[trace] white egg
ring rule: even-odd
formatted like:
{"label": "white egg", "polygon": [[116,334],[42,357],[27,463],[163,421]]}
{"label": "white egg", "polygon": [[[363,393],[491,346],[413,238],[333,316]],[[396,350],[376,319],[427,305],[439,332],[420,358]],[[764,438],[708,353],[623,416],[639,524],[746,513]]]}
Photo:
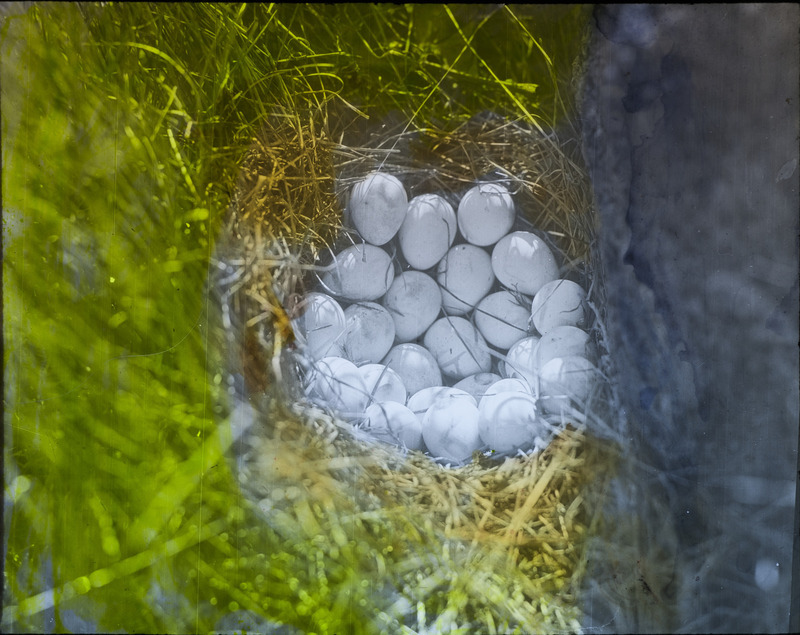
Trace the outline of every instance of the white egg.
{"label": "white egg", "polygon": [[404,221],[408,206],[407,194],[401,182],[395,176],[375,171],[353,187],[349,203],[350,218],[363,239],[374,245],[383,245],[391,240],[396,234]]}
{"label": "white egg", "polygon": [[543,412],[557,414],[567,407],[571,400],[578,407],[582,406],[591,393],[592,388],[598,377],[598,371],[587,358],[577,356],[569,356],[561,358],[554,358],[544,364],[540,371],[540,380],[539,405]]}
{"label": "white egg", "polygon": [[368,393],[358,368],[349,360],[339,357],[327,357],[317,361],[313,368],[307,393],[311,399],[320,405],[328,407],[345,415],[363,413],[368,401]]}
{"label": "white egg", "polygon": [[530,319],[530,312],[527,307],[522,305],[513,294],[507,291],[501,291],[487,295],[475,308],[475,323],[480,332],[489,343],[501,350],[507,350],[511,345],[528,335],[528,323]]}
{"label": "white egg", "polygon": [[328,295],[321,293],[312,292],[305,295],[299,307],[303,311],[299,318],[292,320],[293,331],[303,347],[304,354],[313,361],[320,359],[326,356],[341,356],[342,348],[341,343],[346,325],[346,321],[343,310],[337,301]]}
{"label": "white egg", "polygon": [[440,386],[433,386],[422,389],[410,396],[406,405],[410,409],[421,418],[423,418],[428,409],[435,403],[442,399],[452,402],[451,400],[464,399],[477,406],[476,398],[465,391],[454,387]]}
{"label": "white egg", "polygon": [[346,248],[336,255],[333,262],[323,277],[323,284],[332,294],[353,302],[376,300],[385,294],[394,279],[394,268],[389,254],[381,248],[368,244],[360,244]]}
{"label": "white egg", "polygon": [[534,395],[538,389],[538,367],[536,364],[535,352],[540,339],[538,336],[529,336],[516,343],[509,349],[503,367],[505,377],[523,379],[530,387]]}
{"label": "white egg", "polygon": [[464,318],[456,317],[444,317],[436,321],[427,331],[423,341],[426,348],[430,351],[444,374],[455,379],[462,379],[470,375],[482,372],[488,372],[491,367],[491,358],[488,347],[484,339],[471,323]]}
{"label": "white egg", "polygon": [[514,390],[488,394],[482,398],[479,407],[479,430],[482,441],[491,449],[501,452],[506,452],[529,447],[543,428],[537,416],[536,401],[532,395],[524,391]]}
{"label": "white egg", "polygon": [[348,306],[344,311],[346,326],[342,341],[344,356],[357,364],[366,362],[376,363],[382,359],[391,348],[395,338],[395,328],[393,319],[389,312],[382,306],[373,302],[362,302]]}
{"label": "white egg", "polygon": [[398,342],[408,342],[421,336],[437,318],[441,310],[441,292],[437,283],[428,275],[419,271],[407,271],[397,276],[387,292],[383,302],[394,320],[396,338]]}
{"label": "white egg", "polygon": [[484,183],[475,186],[466,193],[459,203],[457,217],[459,229],[466,240],[473,245],[486,246],[493,244],[509,232],[513,226],[515,215],[514,203],[507,189],[499,183]]}
{"label": "white egg", "polygon": [[377,402],[392,401],[405,404],[407,396],[407,390],[400,376],[393,370],[382,364],[368,364],[358,367],[366,388],[371,400]]}
{"label": "white egg", "polygon": [[505,287],[523,294],[534,295],[544,284],[558,278],[558,267],[552,253],[542,239],[530,232],[517,231],[504,236],[494,247],[491,260],[495,276]]}
{"label": "white egg", "polygon": [[440,386],[442,382],[441,372],[435,359],[428,350],[416,344],[404,343],[393,347],[382,362],[397,373],[403,382],[409,394],[413,394],[423,388],[434,386]]}
{"label": "white egg", "polygon": [[577,283],[567,280],[554,280],[542,286],[533,299],[531,306],[532,321],[539,333],[543,335],[554,328],[560,326],[584,327],[586,323],[586,312],[585,307],[586,293]]}
{"label": "white egg", "polygon": [[490,396],[507,392],[520,392],[528,394],[532,394],[530,386],[524,379],[518,378],[507,378],[503,379],[500,379],[486,389],[484,396]]}
{"label": "white egg", "polygon": [[478,423],[479,415],[478,408],[472,403],[466,399],[440,399],[430,406],[423,419],[422,426],[424,442],[432,456],[444,459],[451,462],[460,463],[468,461],[475,450],[479,449],[482,445]]}
{"label": "white egg", "polygon": [[487,388],[501,379],[500,375],[490,372],[484,373],[478,373],[467,377],[454,384],[453,388],[459,389],[465,391],[473,396],[478,401],[485,393]]}
{"label": "white egg", "polygon": [[550,330],[542,336],[535,352],[535,366],[540,369],[551,359],[576,355],[585,357],[590,360],[593,358],[590,340],[588,333],[574,326],[559,326]]}
{"label": "white egg", "polygon": [[437,271],[437,280],[442,289],[442,305],[447,315],[462,315],[471,310],[488,293],[494,282],[494,275],[490,256],[486,251],[473,245],[463,244],[451,248],[438,264]]}
{"label": "white egg", "polygon": [[442,258],[454,241],[457,231],[457,222],[455,213],[451,205],[443,197],[433,194],[424,194],[411,199],[405,219],[398,234],[402,254],[411,267],[420,270],[430,269]]}
{"label": "white egg", "polygon": [[365,429],[374,437],[385,442],[412,450],[422,450],[422,426],[420,420],[412,411],[401,403],[391,402],[374,403],[367,408],[365,414]]}

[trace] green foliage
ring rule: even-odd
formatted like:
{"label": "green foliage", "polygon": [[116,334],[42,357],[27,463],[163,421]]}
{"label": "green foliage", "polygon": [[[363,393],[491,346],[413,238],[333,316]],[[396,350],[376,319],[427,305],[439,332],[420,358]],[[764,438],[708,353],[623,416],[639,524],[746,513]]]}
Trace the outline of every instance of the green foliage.
{"label": "green foliage", "polygon": [[44,4],[5,17],[2,27],[3,258],[6,515],[6,585],[4,625],[27,630],[73,630],[70,611],[104,629],[143,632],[208,631],[227,610],[246,609],[315,632],[371,630],[379,590],[360,586],[374,574],[374,556],[345,541],[338,561],[311,540],[292,540],[264,526],[242,499],[224,456],[229,442],[219,431],[229,413],[220,369],[223,352],[208,330],[214,309],[205,292],[209,260],[244,154],[263,121],[276,113],[326,107],[374,122],[396,114],[422,128],[427,122],[458,122],[486,109],[555,126],[567,108],[558,100],[579,50],[584,8],[477,5],[101,4]]}

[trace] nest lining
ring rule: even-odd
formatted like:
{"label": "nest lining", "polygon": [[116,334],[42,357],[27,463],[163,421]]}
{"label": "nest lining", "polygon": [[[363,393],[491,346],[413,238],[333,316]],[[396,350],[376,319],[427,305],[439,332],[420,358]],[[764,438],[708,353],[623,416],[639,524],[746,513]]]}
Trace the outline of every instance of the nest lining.
{"label": "nest lining", "polygon": [[[307,117],[283,117],[269,123],[246,160],[226,231],[228,242],[217,262],[217,285],[232,352],[232,365],[244,377],[243,395],[258,414],[238,447],[239,480],[268,523],[280,517],[288,533],[337,535],[349,523],[375,523],[384,532],[376,538],[398,596],[387,618],[406,628],[420,628],[420,609],[436,612],[441,626],[488,629],[517,628],[523,631],[580,630],[576,597],[586,565],[588,539],[596,531],[602,499],[617,466],[620,423],[611,386],[602,383],[583,412],[559,424],[560,432],[544,450],[497,458],[477,454],[469,465],[447,470],[426,456],[368,440],[329,413],[303,403],[290,323],[295,299],[314,286],[316,270],[325,253],[350,240],[343,214],[351,185],[370,171],[381,169],[400,178],[411,197],[431,191],[454,200],[479,179],[503,180],[516,199],[519,221],[546,239],[561,258],[562,270],[585,286],[595,318],[591,333],[599,347],[600,369],[608,375],[610,363],[602,325],[603,286],[592,244],[595,231],[588,180],[568,145],[520,123],[489,116],[474,119],[454,129],[398,130],[365,136],[364,143],[344,144],[345,133],[333,134],[325,114]],[[387,541],[400,543],[388,554]]]}

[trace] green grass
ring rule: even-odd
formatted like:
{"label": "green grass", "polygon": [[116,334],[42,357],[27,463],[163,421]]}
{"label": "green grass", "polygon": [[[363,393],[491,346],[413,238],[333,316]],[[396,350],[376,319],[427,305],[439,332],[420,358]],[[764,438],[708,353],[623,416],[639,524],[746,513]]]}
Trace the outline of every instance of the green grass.
{"label": "green grass", "polygon": [[[453,124],[486,110],[552,127],[571,106],[562,102],[581,43],[586,8],[464,5],[44,4],[5,17],[1,33],[5,467],[5,565],[4,626],[25,630],[70,631],[81,618],[104,630],[144,632],[208,632],[228,610],[247,609],[313,632],[375,631],[376,590],[357,583],[373,575],[371,557],[348,543],[339,566],[329,561],[322,575],[316,566],[319,548],[310,540],[293,540],[261,525],[242,499],[225,457],[228,442],[221,426],[229,413],[221,373],[223,352],[210,327],[215,309],[204,289],[217,235],[237,178],[237,168],[262,121],[274,114],[322,108],[356,114],[366,127],[392,115],[421,128],[428,123]],[[353,588],[346,604],[331,603],[332,593]]]}

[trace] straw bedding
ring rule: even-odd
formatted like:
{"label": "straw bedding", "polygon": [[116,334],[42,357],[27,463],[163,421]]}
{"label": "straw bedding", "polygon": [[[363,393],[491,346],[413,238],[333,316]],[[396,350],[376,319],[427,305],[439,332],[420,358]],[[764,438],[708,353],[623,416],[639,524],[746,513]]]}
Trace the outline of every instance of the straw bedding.
{"label": "straw bedding", "polygon": [[580,630],[580,609],[576,600],[585,572],[590,537],[599,532],[600,510],[616,468],[621,425],[610,385],[602,383],[582,410],[568,420],[553,422],[554,438],[546,448],[516,456],[490,457],[476,453],[471,464],[458,468],[441,467],[426,456],[373,442],[325,411],[302,402],[300,387],[303,370],[289,323],[298,297],[314,285],[317,265],[328,251],[351,240],[341,215],[351,183],[378,168],[400,177],[410,194],[462,192],[478,178],[491,174],[511,180],[521,227],[544,231],[568,276],[585,286],[594,315],[591,335],[599,347],[601,371],[610,372],[602,325],[603,287],[591,249],[595,231],[590,190],[573,137],[570,145],[554,135],[487,114],[449,130],[384,127],[379,135],[356,124],[333,126],[324,112],[272,119],[255,143],[242,171],[239,192],[232,206],[224,244],[216,263],[217,287],[230,346],[232,373],[240,377],[238,398],[246,411],[243,435],[234,446],[240,481],[249,498],[262,510],[264,520],[283,534],[312,536],[346,563],[353,545],[346,537],[360,534],[374,560],[374,581],[382,598],[378,621],[390,630],[402,627],[406,632],[493,631],[546,632]]}

